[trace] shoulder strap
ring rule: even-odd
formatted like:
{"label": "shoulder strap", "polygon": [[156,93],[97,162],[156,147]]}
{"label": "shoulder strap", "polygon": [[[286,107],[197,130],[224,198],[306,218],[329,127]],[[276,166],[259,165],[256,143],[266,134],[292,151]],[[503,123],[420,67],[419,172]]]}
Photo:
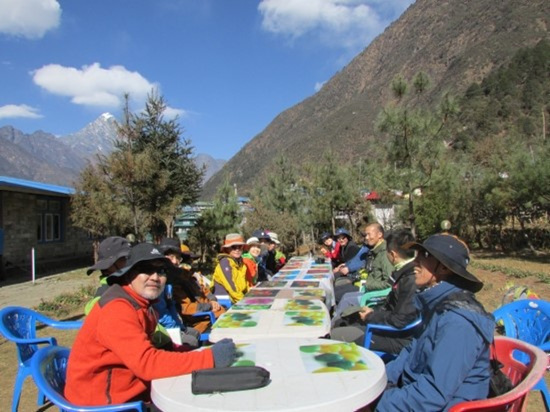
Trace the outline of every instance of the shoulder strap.
{"label": "shoulder strap", "polygon": [[219,262],[223,273],[226,280],[229,284],[232,289],[235,290],[235,285],[232,278],[232,269],[228,258],[221,258]]}
{"label": "shoulder strap", "polygon": [[102,295],[98,303],[102,308],[108,303],[116,299],[120,299],[121,298],[127,300],[137,310],[141,308],[141,305],[125,292],[123,288],[119,284],[114,284],[108,288],[106,292]]}
{"label": "shoulder strap", "polygon": [[103,284],[97,289],[94,297],[100,297],[108,290],[110,286],[107,284]]}

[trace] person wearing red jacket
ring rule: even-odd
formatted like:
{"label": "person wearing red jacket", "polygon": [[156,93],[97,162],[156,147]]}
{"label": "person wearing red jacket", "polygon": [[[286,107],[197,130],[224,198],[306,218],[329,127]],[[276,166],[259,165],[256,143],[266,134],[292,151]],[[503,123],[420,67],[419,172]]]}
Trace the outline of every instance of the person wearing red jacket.
{"label": "person wearing red jacket", "polygon": [[188,351],[189,347],[173,345],[170,351],[156,348],[153,343],[158,315],[152,305],[163,291],[166,281],[166,269],[169,262],[154,245],[143,243],[133,247],[128,258],[127,266],[109,276],[108,281],[111,285],[88,315],[75,340],[68,362],[65,395],[69,401],[78,405],[95,406],[122,403],[138,400],[150,401],[150,382],[155,379],[190,373],[199,369],[228,366],[235,360],[236,352],[234,343],[230,340],[223,340],[203,351]]}
{"label": "person wearing red jacket", "polygon": [[339,258],[340,252],[340,248],[341,246],[339,242],[335,241],[332,234],[328,232],[324,232],[321,236],[320,241],[322,245],[320,248],[321,253],[327,258],[331,259],[331,261],[333,268],[337,266],[341,262]]}

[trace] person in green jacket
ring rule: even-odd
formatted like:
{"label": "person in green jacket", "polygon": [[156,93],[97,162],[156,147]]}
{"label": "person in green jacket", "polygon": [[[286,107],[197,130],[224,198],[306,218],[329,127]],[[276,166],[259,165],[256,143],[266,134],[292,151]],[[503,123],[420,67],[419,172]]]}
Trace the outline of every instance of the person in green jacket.
{"label": "person in green jacket", "polygon": [[118,270],[123,268],[126,264],[127,258],[130,252],[131,246],[127,239],[117,236],[113,236],[105,239],[99,244],[98,251],[98,259],[96,263],[87,269],[87,276],[91,275],[96,270],[100,270],[100,284],[93,298],[86,303],[84,311],[86,316],[109,286],[107,283],[107,277]]}
{"label": "person in green jacket", "polygon": [[[365,286],[365,291],[370,291],[386,289],[391,286],[390,278],[393,268],[387,257],[386,251],[387,247],[384,238],[384,228],[378,223],[371,223],[364,228],[365,243],[370,249],[367,255],[364,268],[359,270],[360,278],[360,283]],[[335,287],[335,296],[337,304],[342,299],[346,293],[359,291],[359,282],[355,279],[349,279],[347,283],[341,283]]]}

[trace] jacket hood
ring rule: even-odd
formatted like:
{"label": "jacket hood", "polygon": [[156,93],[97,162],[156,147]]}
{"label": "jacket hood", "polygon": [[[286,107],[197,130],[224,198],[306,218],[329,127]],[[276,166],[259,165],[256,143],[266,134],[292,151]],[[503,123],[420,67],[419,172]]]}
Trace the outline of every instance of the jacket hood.
{"label": "jacket hood", "polygon": [[416,298],[418,306],[422,313],[423,319],[430,319],[435,312],[451,311],[461,316],[471,323],[472,325],[489,344],[493,341],[495,324],[494,316],[486,311],[483,307],[474,297],[473,293],[461,289],[447,282],[443,281],[441,283],[431,288],[417,294]]}

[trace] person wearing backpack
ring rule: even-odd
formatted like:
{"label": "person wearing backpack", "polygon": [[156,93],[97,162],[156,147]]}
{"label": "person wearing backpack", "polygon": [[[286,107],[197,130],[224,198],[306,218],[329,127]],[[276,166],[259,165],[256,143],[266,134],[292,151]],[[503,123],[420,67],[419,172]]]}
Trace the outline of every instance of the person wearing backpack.
{"label": "person wearing backpack", "polygon": [[401,411],[406,410],[443,411],[460,402],[488,398],[490,378],[490,347],[493,340],[495,324],[494,317],[486,311],[473,295],[483,287],[483,283],[466,269],[469,262],[468,248],[461,240],[449,234],[438,234],[429,237],[422,244],[410,243],[404,248],[414,248],[417,252],[415,260],[415,282],[418,289],[416,300],[423,319],[423,329],[410,345],[403,349],[397,358],[387,365],[388,386],[376,405],[376,411]]}

